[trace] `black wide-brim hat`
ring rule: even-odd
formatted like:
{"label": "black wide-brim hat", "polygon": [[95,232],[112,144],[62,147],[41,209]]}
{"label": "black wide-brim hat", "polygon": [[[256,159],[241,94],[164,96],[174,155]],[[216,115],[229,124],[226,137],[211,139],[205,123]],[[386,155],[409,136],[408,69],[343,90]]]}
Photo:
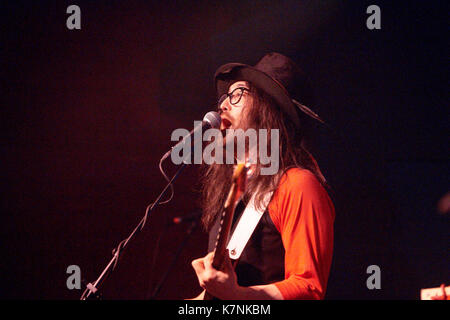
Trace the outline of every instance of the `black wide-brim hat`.
{"label": "black wide-brim hat", "polygon": [[230,85],[237,81],[247,81],[271,96],[288,117],[293,121],[296,126],[300,127],[300,116],[298,110],[323,123],[325,122],[318,115],[305,105],[311,95],[311,91],[305,73],[289,58],[279,53],[267,53],[255,66],[239,63],[228,63],[219,67],[214,75],[214,79],[217,93],[219,97],[228,92]]}

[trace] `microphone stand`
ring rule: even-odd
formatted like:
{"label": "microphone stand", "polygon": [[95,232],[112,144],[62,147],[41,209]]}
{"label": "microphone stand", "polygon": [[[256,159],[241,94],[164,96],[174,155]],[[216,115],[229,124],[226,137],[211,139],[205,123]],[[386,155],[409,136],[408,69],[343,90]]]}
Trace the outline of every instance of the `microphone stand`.
{"label": "microphone stand", "polygon": [[[142,230],[143,224],[145,223],[147,216],[160,202],[162,198],[172,184],[174,182],[185,167],[186,163],[182,162],[180,166],[172,178],[165,187],[155,201],[150,207],[146,213],[144,217],[123,244],[118,246],[118,250],[113,250],[113,257],[98,278],[93,284],[89,282],[86,286],[86,289],[81,296],[80,300],[87,300],[94,294],[95,298],[99,299],[100,297],[98,290],[98,287],[103,280],[106,274],[112,269],[114,269],[118,261],[121,252],[127,245],[130,239],[132,239],[138,232]],[[162,158],[161,162],[170,154],[170,150]]]}
{"label": "microphone stand", "polygon": [[[113,250],[113,257],[95,282],[94,284],[88,283],[85,290],[79,300],[86,300],[93,294],[99,299],[98,287],[107,273],[112,269],[113,270],[117,264],[121,250],[125,248],[132,237],[139,231],[141,231],[146,221],[148,214],[153,210],[155,206],[159,204],[162,198],[170,187],[173,187],[172,183],[174,182],[186,165],[185,159],[186,159],[192,155],[190,153],[182,162],[180,167],[155,201],[146,211],[146,213],[138,225],[127,239],[120,242],[117,248]],[[217,128],[219,127],[221,122],[220,115],[216,112],[208,112],[205,116],[201,124],[192,130],[189,136],[198,130],[202,131],[203,127],[208,128],[212,127]],[[174,148],[173,146],[160,160],[160,169],[167,181],[167,177],[161,168],[161,164],[171,153]],[[183,139],[178,143],[182,143]]]}

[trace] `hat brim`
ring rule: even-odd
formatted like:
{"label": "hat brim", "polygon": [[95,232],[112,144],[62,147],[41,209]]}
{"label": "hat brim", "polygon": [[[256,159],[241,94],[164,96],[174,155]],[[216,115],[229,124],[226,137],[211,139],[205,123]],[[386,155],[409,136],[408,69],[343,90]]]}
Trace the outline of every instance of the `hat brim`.
{"label": "hat brim", "polygon": [[228,90],[231,84],[237,81],[248,81],[253,85],[262,90],[272,97],[279,106],[294,123],[296,126],[300,126],[300,119],[297,112],[297,108],[290,97],[285,88],[274,79],[265,73],[249,65],[238,63],[228,63],[218,68],[214,76],[216,91],[219,97],[228,92]]}

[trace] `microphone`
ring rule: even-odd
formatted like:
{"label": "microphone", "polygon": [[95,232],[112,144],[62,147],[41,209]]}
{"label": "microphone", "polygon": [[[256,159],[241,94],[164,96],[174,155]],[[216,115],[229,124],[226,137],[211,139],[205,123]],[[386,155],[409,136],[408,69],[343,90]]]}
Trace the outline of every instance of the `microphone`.
{"label": "microphone", "polygon": [[210,111],[204,116],[203,121],[204,122],[208,123],[209,126],[206,128],[219,128],[221,124],[221,118],[218,112],[212,111]]}
{"label": "microphone", "polygon": [[187,222],[199,219],[201,217],[202,213],[201,211],[195,211],[191,213],[183,216],[177,216],[172,219],[173,224],[180,224],[184,222]]}
{"label": "microphone", "polygon": [[220,128],[221,122],[221,118],[218,112],[211,111],[206,113],[204,117],[202,122],[198,125],[185,136],[165,154],[162,158],[162,160],[166,159],[170,155],[174,149],[178,149],[178,148],[182,149],[182,146],[188,141],[190,145],[190,151],[192,155],[195,144],[195,138],[193,143],[191,143],[191,137],[198,133],[211,128],[216,128],[214,129]]}

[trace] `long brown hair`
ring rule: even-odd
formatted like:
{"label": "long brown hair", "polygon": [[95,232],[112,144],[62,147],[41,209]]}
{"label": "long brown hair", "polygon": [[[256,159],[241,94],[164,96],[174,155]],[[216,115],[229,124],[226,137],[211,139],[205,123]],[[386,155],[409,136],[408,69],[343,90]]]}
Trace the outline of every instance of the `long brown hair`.
{"label": "long brown hair", "polygon": [[[261,163],[257,163],[243,199],[245,203],[249,200],[251,195],[256,192],[255,205],[260,208],[267,193],[275,191],[282,175],[288,168],[297,167],[310,170],[322,184],[326,186],[326,181],[314,159],[302,144],[304,133],[302,128],[298,128],[281,110],[270,96],[250,84],[250,92],[253,98],[253,102],[245,107],[243,114],[244,129],[251,128],[256,130],[263,129],[268,129],[268,141],[270,141],[270,129],[279,129],[279,170],[277,175],[260,175]],[[227,164],[214,164],[209,165],[203,164],[201,175],[202,201],[203,216],[202,221],[204,228],[209,231],[218,215],[222,212],[224,203],[230,187],[233,169],[233,165]]]}

